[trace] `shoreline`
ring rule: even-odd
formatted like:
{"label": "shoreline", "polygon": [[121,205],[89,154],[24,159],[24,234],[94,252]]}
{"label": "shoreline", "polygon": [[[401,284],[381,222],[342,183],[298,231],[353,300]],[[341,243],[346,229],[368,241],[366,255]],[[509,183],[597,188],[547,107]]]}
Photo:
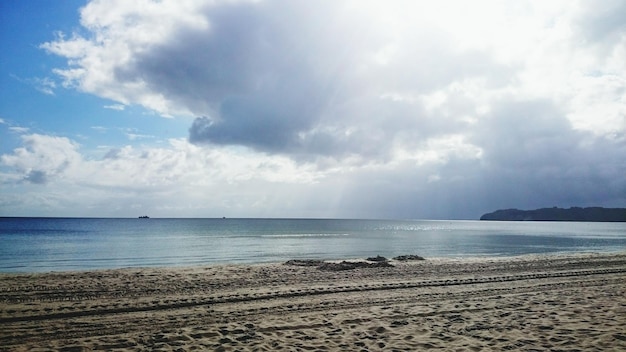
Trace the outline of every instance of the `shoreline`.
{"label": "shoreline", "polygon": [[[221,262],[197,264],[163,265],[145,265],[110,267],[102,267],[70,269],[50,269],[15,271],[13,270],[0,270],[0,277],[8,275],[31,275],[62,273],[75,273],[120,270],[143,269],[149,270],[174,269],[196,269],[227,266],[255,266],[283,264],[285,261],[295,259],[314,260],[318,260],[326,262],[357,261],[365,261],[365,257],[325,258],[310,258],[289,258],[282,261],[240,262]],[[443,256],[425,257],[426,261],[445,262],[499,261],[524,260],[531,260],[540,259],[546,257],[574,257],[597,256],[608,256],[626,254],[625,250],[605,250],[603,251],[564,251],[540,253],[532,253],[513,255],[479,255],[457,256]],[[389,262],[394,263],[398,262],[389,257]]]}
{"label": "shoreline", "polygon": [[104,350],[256,350],[263,351],[286,350],[415,350],[430,348],[469,350],[538,349],[626,349],[626,252],[613,253],[545,254],[508,257],[435,258],[411,262],[393,262],[394,267],[361,268],[339,271],[326,271],[313,267],[292,266],[281,263],[212,265],[208,266],[132,268],[40,273],[0,273],[0,350],[63,350],[71,351]]}

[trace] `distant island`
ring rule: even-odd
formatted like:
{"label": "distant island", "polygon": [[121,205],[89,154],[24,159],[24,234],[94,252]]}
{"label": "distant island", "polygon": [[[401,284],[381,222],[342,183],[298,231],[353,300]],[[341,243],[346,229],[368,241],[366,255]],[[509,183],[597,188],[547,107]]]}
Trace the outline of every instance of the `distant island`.
{"label": "distant island", "polygon": [[552,208],[545,208],[533,210],[505,209],[482,215],[479,220],[510,221],[570,221],[593,222],[626,222],[626,208],[613,208],[591,207],[584,208],[578,207],[572,207],[568,209],[554,207]]}

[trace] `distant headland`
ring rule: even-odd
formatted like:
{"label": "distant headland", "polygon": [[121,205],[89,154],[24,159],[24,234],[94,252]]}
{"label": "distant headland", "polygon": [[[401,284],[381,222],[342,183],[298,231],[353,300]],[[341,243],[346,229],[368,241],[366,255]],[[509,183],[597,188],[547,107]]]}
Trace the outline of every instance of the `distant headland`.
{"label": "distant headland", "polygon": [[568,209],[554,207],[552,208],[545,208],[533,210],[505,209],[482,215],[479,220],[512,221],[573,221],[596,222],[626,222],[626,208],[613,208],[591,207],[584,208],[578,207],[572,207]]}

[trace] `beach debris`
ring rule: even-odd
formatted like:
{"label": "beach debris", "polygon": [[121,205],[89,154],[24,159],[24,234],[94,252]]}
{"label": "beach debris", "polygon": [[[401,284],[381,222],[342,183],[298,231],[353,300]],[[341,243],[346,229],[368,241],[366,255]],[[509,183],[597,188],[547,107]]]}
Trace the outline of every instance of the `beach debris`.
{"label": "beach debris", "polygon": [[310,259],[292,259],[285,262],[284,265],[301,266],[318,266],[324,263],[322,260]]}
{"label": "beach debris", "polygon": [[360,268],[374,268],[395,267],[388,262],[386,258],[378,256],[378,257],[367,259],[373,262],[361,261],[352,261],[330,262],[312,259],[292,259],[285,262],[284,265],[300,266],[307,267],[316,267],[321,270],[330,271],[337,271],[350,270]]}
{"label": "beach debris", "polygon": [[422,257],[417,255],[401,255],[393,258],[394,260],[399,261],[407,261],[420,260],[424,260],[426,259]]}
{"label": "beach debris", "polygon": [[375,257],[370,257],[366,258],[367,261],[380,262],[386,262],[388,259],[382,256],[378,255]]}
{"label": "beach debris", "polygon": [[380,262],[370,263],[361,261],[357,262],[342,261],[338,263],[329,262],[325,262],[317,267],[319,270],[332,271],[336,271],[351,270],[359,268],[374,268],[395,267],[386,261]]}

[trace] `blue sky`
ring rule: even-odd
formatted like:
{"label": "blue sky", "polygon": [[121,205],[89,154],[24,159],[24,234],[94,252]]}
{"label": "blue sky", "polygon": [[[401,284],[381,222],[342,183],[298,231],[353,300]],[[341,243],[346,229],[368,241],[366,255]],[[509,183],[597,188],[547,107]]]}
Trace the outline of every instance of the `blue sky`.
{"label": "blue sky", "polygon": [[69,89],[58,89],[60,85],[52,74],[54,68],[65,66],[65,59],[51,55],[41,48],[41,44],[55,39],[56,33],[66,33],[81,32],[79,9],[86,4],[86,1],[5,1],[2,6],[1,37],[0,45],[3,53],[11,53],[2,57],[0,84],[2,91],[1,117],[5,122],[3,133],[2,153],[8,153],[20,143],[20,133],[11,133],[11,128],[26,129],[33,133],[39,133],[70,137],[79,141],[85,148],[94,149],[103,145],[119,145],[129,141],[128,135],[146,136],[134,138],[146,143],[162,143],[161,135],[171,132],[171,137],[185,137],[188,126],[183,122],[167,119],[154,119],[151,112],[140,107],[132,107],[122,110],[115,110],[117,102]]}
{"label": "blue sky", "polygon": [[82,216],[265,217],[335,217],[471,219],[498,208],[527,208],[561,206],[626,206],[626,22],[624,1],[606,1],[600,8],[591,1],[439,1],[212,1],[8,1],[0,3],[0,216]]}

